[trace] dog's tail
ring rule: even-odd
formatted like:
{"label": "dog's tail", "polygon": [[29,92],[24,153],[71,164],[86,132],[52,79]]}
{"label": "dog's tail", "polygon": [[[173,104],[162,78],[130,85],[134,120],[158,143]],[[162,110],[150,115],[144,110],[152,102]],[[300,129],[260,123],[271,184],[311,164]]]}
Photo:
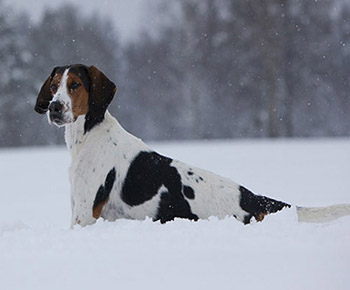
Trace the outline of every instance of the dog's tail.
{"label": "dog's tail", "polygon": [[335,205],[323,207],[296,207],[297,211],[298,219],[299,222],[318,223],[322,223],[327,222],[346,216],[350,216],[350,204],[338,204],[340,205]]}

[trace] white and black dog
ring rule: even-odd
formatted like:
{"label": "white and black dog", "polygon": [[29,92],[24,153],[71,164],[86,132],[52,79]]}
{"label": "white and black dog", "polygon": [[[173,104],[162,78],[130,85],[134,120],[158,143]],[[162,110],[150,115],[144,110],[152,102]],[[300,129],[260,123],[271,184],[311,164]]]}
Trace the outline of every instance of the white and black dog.
{"label": "white and black dog", "polygon": [[[72,220],[72,226],[78,224],[83,226],[92,224],[100,217],[112,221],[119,218],[142,219],[149,217],[164,223],[178,217],[193,220],[204,219],[214,215],[220,218],[231,216],[248,225],[253,218],[257,221],[262,221],[265,215],[279,211],[292,205],[263,196],[256,195],[244,187],[237,184],[232,181],[209,172],[163,156],[155,152],[139,139],[126,132],[108,112],[107,108],[116,92],[116,85],[95,67],[78,64],[54,68],[40,90],[34,109],[41,114],[47,113],[49,122],[59,126],[66,126],[65,139],[72,158],[70,169]],[[325,221],[350,214],[350,205],[338,205],[324,208],[305,208],[295,207],[300,221]]]}

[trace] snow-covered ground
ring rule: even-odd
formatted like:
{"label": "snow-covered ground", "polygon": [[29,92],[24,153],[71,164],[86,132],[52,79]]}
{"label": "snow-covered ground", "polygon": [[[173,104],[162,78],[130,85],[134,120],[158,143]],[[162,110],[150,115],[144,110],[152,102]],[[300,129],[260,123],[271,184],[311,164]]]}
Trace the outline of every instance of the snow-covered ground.
{"label": "snow-covered ground", "polygon": [[[221,220],[214,218],[197,222],[178,220],[162,225],[149,220],[141,221],[120,220],[110,223],[99,220],[97,224],[84,228],[69,229],[70,211],[68,174],[69,154],[64,148],[7,149],[0,151],[0,289],[168,289],[350,289],[350,218],[346,217],[327,224],[298,224],[294,213],[289,210],[266,218],[263,223],[244,226],[232,218]],[[298,205],[317,206],[339,203],[350,203],[350,140],[302,140],[298,141],[222,141],[179,143],[158,143],[153,145],[159,152],[228,177],[259,193]]]}

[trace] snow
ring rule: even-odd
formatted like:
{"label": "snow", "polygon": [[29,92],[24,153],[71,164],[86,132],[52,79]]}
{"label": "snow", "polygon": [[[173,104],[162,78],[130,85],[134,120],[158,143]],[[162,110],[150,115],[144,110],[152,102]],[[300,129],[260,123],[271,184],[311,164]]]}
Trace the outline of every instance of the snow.
{"label": "snow", "polygon": [[[194,222],[179,219],[164,225],[147,220],[143,221],[119,220],[115,222],[98,221],[94,226],[69,230],[70,216],[69,186],[68,177],[69,153],[62,147],[38,148],[29,149],[4,149],[0,151],[0,173],[2,177],[0,196],[0,271],[1,289],[212,289],[341,289],[350,289],[350,218],[346,217],[326,224],[298,224],[294,211],[288,210],[265,218],[264,222],[245,226],[230,217],[220,221],[216,218]],[[159,152],[228,177],[243,184],[254,191],[298,205],[317,206],[350,202],[350,150],[350,140],[344,139],[333,140],[263,141],[218,141],[152,144]]]}

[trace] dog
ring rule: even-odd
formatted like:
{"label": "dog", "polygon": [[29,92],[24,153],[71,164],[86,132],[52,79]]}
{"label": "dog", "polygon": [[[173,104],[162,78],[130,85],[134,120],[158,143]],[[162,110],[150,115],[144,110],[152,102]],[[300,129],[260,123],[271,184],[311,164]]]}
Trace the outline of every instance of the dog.
{"label": "dog", "polygon": [[[213,216],[220,218],[231,216],[246,224],[256,221],[262,221],[266,215],[290,208],[290,204],[253,193],[243,186],[228,179],[202,169],[197,168],[161,155],[154,151],[139,139],[125,131],[107,109],[117,90],[115,84],[101,71],[94,66],[77,64],[59,67],[55,67],[42,86],[36,100],[35,111],[41,114],[47,114],[49,123],[65,128],[65,140],[71,156],[70,174],[72,219],[71,226],[78,225],[84,226],[93,224],[101,217],[109,221],[113,221],[120,218],[141,220],[149,217],[162,223],[178,218],[183,218],[195,221]],[[295,207],[300,221],[313,222],[327,221],[350,214],[350,205],[345,204],[321,208],[311,208]]]}

